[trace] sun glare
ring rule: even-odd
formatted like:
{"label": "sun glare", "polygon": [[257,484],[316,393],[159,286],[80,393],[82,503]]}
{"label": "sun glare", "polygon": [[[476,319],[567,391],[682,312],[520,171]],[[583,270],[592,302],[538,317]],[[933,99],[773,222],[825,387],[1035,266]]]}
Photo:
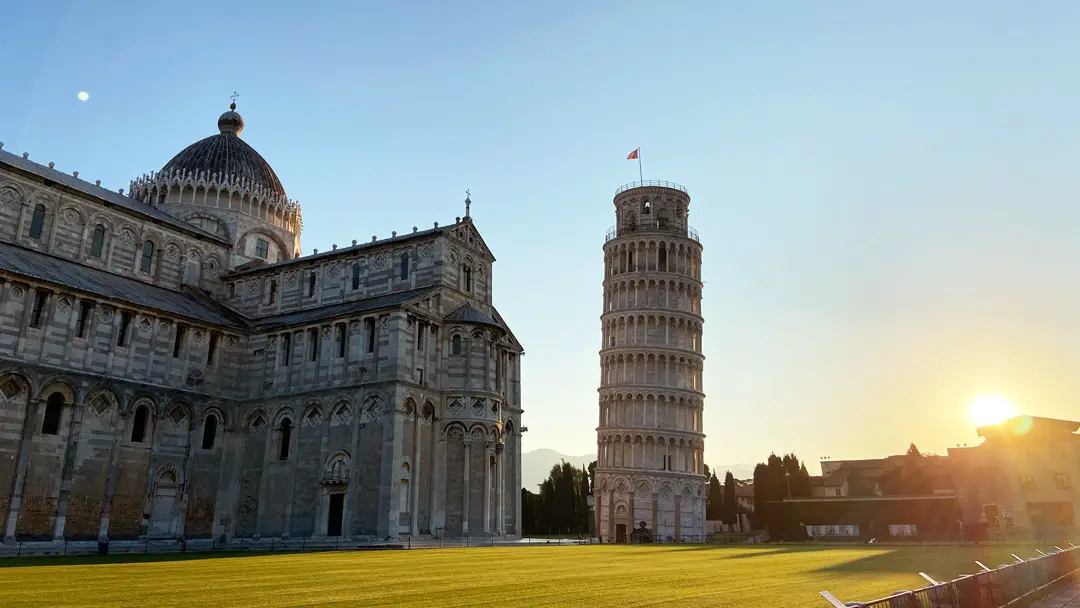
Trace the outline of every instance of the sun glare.
{"label": "sun glare", "polygon": [[1008,399],[999,395],[980,395],[974,399],[969,408],[969,415],[976,426],[983,426],[1001,423],[1020,414],[1018,408]]}

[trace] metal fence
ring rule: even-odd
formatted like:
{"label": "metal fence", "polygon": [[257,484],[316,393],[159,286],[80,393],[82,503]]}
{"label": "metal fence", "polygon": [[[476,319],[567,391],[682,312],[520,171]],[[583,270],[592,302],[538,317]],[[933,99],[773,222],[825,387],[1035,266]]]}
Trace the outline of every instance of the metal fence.
{"label": "metal fence", "polygon": [[935,581],[925,573],[919,574],[932,584],[927,587],[911,591],[900,591],[890,596],[867,602],[842,602],[826,590],[819,593],[835,607],[884,608],[1000,608],[1012,605],[1022,599],[1040,592],[1052,584],[1076,573],[1080,548],[1070,543],[1070,547],[1065,549],[1054,547],[1054,553],[1049,554],[1039,551],[1040,556],[1026,561],[1014,554],[1017,563],[1003,565],[992,569],[977,561],[981,571],[972,575],[965,575],[948,582]]}
{"label": "metal fence", "polygon": [[643,187],[661,187],[674,189],[688,194],[687,189],[681,185],[671,181],[655,180],[647,180],[643,181],[637,181],[622,185],[615,192],[616,195],[631,189]]}

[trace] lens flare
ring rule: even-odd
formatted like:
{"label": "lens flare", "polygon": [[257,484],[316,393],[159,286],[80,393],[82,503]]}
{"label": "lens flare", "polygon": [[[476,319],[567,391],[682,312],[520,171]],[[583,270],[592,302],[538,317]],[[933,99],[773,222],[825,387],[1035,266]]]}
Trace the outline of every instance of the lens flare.
{"label": "lens flare", "polygon": [[1012,401],[1000,395],[980,395],[973,400],[969,407],[969,416],[976,426],[983,426],[999,424],[1021,413]]}

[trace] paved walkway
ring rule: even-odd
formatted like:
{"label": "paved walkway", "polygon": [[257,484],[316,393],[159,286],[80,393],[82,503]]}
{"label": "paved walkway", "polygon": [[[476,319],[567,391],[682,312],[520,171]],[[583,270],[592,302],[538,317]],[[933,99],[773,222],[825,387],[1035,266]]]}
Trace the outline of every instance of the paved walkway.
{"label": "paved walkway", "polygon": [[1032,604],[1031,608],[1080,608],[1080,583],[1071,583],[1066,587],[1058,591],[1052,596],[1042,599]]}

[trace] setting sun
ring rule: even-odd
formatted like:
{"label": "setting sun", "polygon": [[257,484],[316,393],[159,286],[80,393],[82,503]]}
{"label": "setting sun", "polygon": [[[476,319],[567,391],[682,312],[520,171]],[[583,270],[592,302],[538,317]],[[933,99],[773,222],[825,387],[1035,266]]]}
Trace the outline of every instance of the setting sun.
{"label": "setting sun", "polygon": [[969,416],[977,426],[983,426],[1001,423],[1020,414],[1018,408],[1008,399],[1000,395],[980,395],[974,399],[969,408]]}

